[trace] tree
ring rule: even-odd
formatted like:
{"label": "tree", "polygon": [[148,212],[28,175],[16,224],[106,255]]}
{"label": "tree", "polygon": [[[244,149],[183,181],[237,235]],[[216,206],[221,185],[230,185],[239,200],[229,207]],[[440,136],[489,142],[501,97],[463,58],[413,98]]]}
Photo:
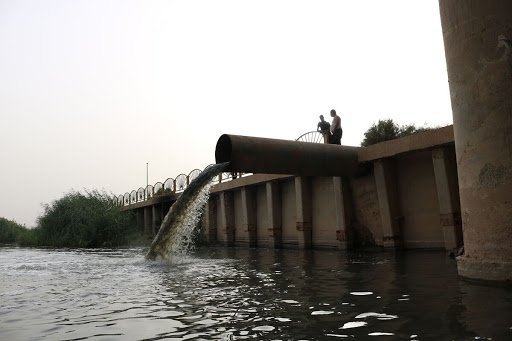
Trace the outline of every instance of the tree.
{"label": "tree", "polygon": [[365,147],[373,144],[406,136],[431,129],[432,128],[422,127],[416,128],[413,124],[400,126],[398,124],[394,123],[392,119],[387,119],[385,120],[380,120],[372,125],[364,134],[364,139],[361,143],[361,146]]}

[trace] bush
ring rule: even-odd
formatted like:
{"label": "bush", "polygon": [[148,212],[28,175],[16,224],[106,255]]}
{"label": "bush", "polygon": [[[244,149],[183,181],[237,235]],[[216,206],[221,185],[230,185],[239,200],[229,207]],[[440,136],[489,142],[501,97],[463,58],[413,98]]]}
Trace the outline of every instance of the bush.
{"label": "bush", "polygon": [[12,244],[16,243],[21,234],[26,233],[27,229],[23,226],[13,221],[0,217],[0,243],[5,244]]}
{"label": "bush", "polygon": [[97,191],[83,193],[75,192],[70,192],[63,197],[46,206],[44,214],[38,218],[37,227],[33,230],[34,236],[25,236],[30,244],[30,237],[37,240],[38,245],[60,247],[84,247],[88,248],[101,247],[109,247],[127,245],[131,240],[139,237],[137,232],[133,214],[126,212],[121,212],[119,207],[115,206],[110,196],[105,193]]}
{"label": "bush", "polygon": [[413,125],[408,125],[400,126],[395,123],[390,119],[385,120],[379,120],[375,125],[375,123],[366,131],[364,135],[364,139],[361,143],[361,146],[365,147],[373,144],[406,136],[431,129],[432,128],[422,127],[417,128]]}

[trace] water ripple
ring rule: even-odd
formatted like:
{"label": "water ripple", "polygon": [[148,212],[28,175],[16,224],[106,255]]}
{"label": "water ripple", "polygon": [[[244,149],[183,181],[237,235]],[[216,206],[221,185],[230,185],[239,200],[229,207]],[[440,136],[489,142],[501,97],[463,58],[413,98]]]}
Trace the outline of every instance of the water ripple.
{"label": "water ripple", "polygon": [[455,267],[446,262],[445,255],[421,254],[413,261],[397,259],[395,254],[358,256],[362,263],[350,262],[338,252],[305,252],[294,250],[205,249],[175,262],[147,262],[143,260],[144,249],[108,250],[49,250],[0,248],[0,340],[52,339],[59,340],[159,340],[239,340],[243,339],[266,340],[283,340],[298,339],[317,340],[343,338],[394,337],[413,340],[417,334],[422,339],[472,339],[481,338],[508,339],[511,335],[510,322],[506,317],[512,314],[512,293],[506,288],[474,287],[458,280]]}

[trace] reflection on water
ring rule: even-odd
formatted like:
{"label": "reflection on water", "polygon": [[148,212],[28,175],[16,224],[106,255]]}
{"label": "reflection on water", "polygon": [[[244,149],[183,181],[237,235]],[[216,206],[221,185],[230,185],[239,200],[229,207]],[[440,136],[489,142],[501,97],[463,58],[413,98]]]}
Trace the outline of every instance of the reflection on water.
{"label": "reflection on water", "polygon": [[380,339],[437,340],[512,339],[512,293],[511,289],[471,284],[458,280],[454,261],[446,258],[443,252],[378,253],[346,255],[337,251],[314,251],[223,248],[200,249],[194,255],[175,264],[145,261],[143,249],[121,250],[71,250],[65,251],[12,248],[0,248],[0,340],[71,340],[84,339],[107,340],[213,340],[240,340],[244,339],[293,340]]}

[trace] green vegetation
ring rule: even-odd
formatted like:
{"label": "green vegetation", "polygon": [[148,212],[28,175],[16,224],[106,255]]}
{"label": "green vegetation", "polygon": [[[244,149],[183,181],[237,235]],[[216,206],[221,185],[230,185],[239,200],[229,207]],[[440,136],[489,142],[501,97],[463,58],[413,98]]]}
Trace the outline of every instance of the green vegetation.
{"label": "green vegetation", "polygon": [[13,221],[0,217],[0,243],[10,244],[17,243],[19,239],[22,234],[26,233],[27,229],[23,226]]}
{"label": "green vegetation", "polygon": [[364,135],[364,139],[360,145],[364,147],[381,142],[398,138],[429,130],[432,128],[420,127],[418,128],[413,125],[408,125],[400,126],[389,119],[386,120],[379,120],[375,125],[375,123],[366,131]]}
{"label": "green vegetation", "polygon": [[70,192],[52,203],[45,206],[44,214],[38,218],[37,228],[29,229],[7,220],[5,224],[0,219],[0,243],[14,243],[24,246],[77,247],[91,248],[100,247],[112,247],[138,244],[144,239],[137,231],[133,214],[126,212],[121,212],[119,207],[115,206],[110,196],[103,192],[93,191],[84,193],[76,192]]}

